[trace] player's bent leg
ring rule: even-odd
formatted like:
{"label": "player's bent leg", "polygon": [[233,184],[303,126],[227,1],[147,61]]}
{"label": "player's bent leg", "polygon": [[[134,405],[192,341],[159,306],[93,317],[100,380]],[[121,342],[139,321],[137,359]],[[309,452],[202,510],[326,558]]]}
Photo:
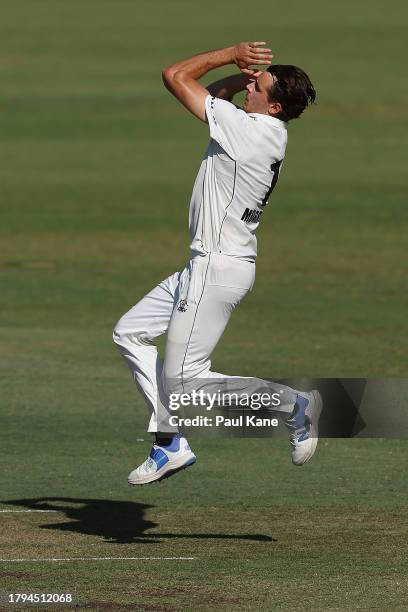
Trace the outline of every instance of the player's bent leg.
{"label": "player's bent leg", "polygon": [[117,322],[113,334],[113,340],[130,368],[134,382],[144,398],[150,413],[150,421],[148,431],[157,432],[160,422],[159,413],[166,410],[165,406],[166,402],[162,386],[162,363],[154,342],[156,338],[166,332],[177,295],[179,273],[176,273],[161,283],[134,306]]}
{"label": "player's bent leg", "polygon": [[146,461],[129,475],[129,483],[134,484],[145,484],[166,478],[194,463],[196,459],[191,450],[186,448],[187,442],[184,438],[177,435],[178,430],[176,426],[169,426],[168,400],[163,390],[162,379],[162,362],[153,341],[167,330],[173,308],[178,299],[179,283],[182,273],[176,273],[161,283],[125,314],[116,324],[113,334],[113,340],[130,368],[134,382],[144,398],[150,413],[149,432],[154,432],[156,436],[156,443]]}
{"label": "player's bent leg", "polygon": [[185,437],[180,434],[176,434],[172,439],[170,444],[164,445],[154,444],[147,459],[138,467],[129,474],[128,479],[129,484],[134,485],[144,485],[167,478],[192,465],[196,462],[196,457],[192,451]]}
{"label": "player's bent leg", "polygon": [[[280,413],[288,427],[292,452],[292,460],[295,465],[302,465],[311,459],[317,447],[318,435],[318,423],[322,406],[320,394],[316,391],[305,393],[277,383],[257,378],[232,377],[211,372],[210,356],[222,334],[234,308],[245,297],[249,289],[208,283],[205,275],[203,284],[193,277],[195,292],[190,292],[188,298],[183,301],[183,309],[174,310],[169,326],[165,360],[163,370],[164,385],[166,392],[180,393],[203,390],[212,393],[217,392],[222,381],[228,385],[228,392],[234,392],[234,378],[239,392],[251,395],[267,389],[271,393],[279,393],[281,400],[280,405],[272,409]],[[220,277],[218,268],[215,276],[219,281]]]}

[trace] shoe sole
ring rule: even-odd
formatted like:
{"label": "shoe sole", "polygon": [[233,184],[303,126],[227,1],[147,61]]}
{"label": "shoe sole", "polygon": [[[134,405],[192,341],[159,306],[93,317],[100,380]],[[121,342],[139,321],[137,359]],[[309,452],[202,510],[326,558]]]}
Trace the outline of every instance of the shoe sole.
{"label": "shoe sole", "polygon": [[305,456],[304,460],[300,463],[294,463],[294,465],[303,465],[309,461],[313,456],[316,450],[318,443],[318,426],[323,404],[322,399],[320,394],[318,390],[314,390],[309,393],[313,397],[310,401],[310,407],[306,408],[306,415],[308,416],[310,423],[310,438],[312,442],[309,453]]}
{"label": "shoe sole", "polygon": [[139,480],[135,482],[128,479],[128,483],[132,486],[138,486],[147,484],[151,484],[155,482],[159,482],[194,464],[196,461],[196,456],[192,453],[186,458],[185,455],[180,463],[178,461],[172,460],[168,462],[156,473]]}
{"label": "shoe sole", "polygon": [[183,470],[192,465],[196,462],[196,458],[194,457],[188,461],[183,465],[180,467],[171,470],[166,473],[158,479],[152,482],[159,482]]}

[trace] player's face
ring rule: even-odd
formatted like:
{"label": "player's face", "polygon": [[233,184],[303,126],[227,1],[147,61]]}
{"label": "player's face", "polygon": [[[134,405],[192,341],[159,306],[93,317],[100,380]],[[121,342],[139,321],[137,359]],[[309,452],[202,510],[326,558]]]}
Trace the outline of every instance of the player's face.
{"label": "player's face", "polygon": [[270,104],[268,96],[268,91],[272,86],[276,78],[267,71],[261,74],[258,78],[253,80],[246,86],[247,92],[245,99],[243,108],[248,113],[252,113],[269,114],[269,110]]}

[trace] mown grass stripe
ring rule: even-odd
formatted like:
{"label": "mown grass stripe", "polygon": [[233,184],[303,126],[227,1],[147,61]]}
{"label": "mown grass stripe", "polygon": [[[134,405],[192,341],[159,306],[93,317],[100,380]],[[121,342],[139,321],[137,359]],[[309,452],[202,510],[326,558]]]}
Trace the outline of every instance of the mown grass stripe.
{"label": "mown grass stripe", "polygon": [[195,560],[195,557],[75,557],[73,558],[48,558],[26,559],[0,559],[0,562],[9,563],[38,562],[65,562],[88,561],[120,561],[131,560],[140,561],[163,560]]}

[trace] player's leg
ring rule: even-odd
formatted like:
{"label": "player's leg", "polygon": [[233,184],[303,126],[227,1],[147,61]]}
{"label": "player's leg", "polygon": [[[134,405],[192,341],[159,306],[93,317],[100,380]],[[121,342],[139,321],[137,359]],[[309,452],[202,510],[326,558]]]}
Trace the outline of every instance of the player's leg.
{"label": "player's leg", "polygon": [[173,309],[174,303],[178,296],[179,273],[176,273],[163,281],[151,291],[126,313],[120,319],[115,326],[113,334],[113,339],[130,368],[134,382],[145,400],[150,414],[148,432],[158,432],[158,405],[165,410],[166,403],[162,386],[162,361],[159,356],[157,348],[154,342],[156,338],[166,332]]}
{"label": "player's leg", "polygon": [[268,381],[255,377],[233,377],[211,371],[210,356],[225,329],[233,310],[245,296],[252,286],[254,270],[248,262],[237,262],[224,256],[212,254],[211,258],[192,261],[188,287],[181,287],[180,298],[181,307],[174,309],[169,326],[163,374],[166,393],[189,393],[202,390],[208,393],[213,394],[220,390],[220,385],[230,393],[251,395],[261,392],[280,395],[280,404],[273,409],[281,413],[289,429],[292,448],[292,458],[294,463],[299,465],[309,460],[315,451],[317,443],[317,424],[321,409],[321,400],[318,392],[304,393],[272,381]]}
{"label": "player's leg", "polygon": [[156,441],[147,459],[137,468],[130,473],[128,478],[129,484],[145,484],[165,478],[194,463],[196,459],[185,438],[177,434],[177,427],[169,427],[167,399],[163,391],[162,378],[162,363],[154,342],[157,337],[166,332],[174,304],[178,300],[179,283],[185,272],[173,274],[157,286],[123,316],[116,325],[113,334],[113,338],[131,371],[133,380],[144,398],[150,412],[149,432],[155,432]]}

